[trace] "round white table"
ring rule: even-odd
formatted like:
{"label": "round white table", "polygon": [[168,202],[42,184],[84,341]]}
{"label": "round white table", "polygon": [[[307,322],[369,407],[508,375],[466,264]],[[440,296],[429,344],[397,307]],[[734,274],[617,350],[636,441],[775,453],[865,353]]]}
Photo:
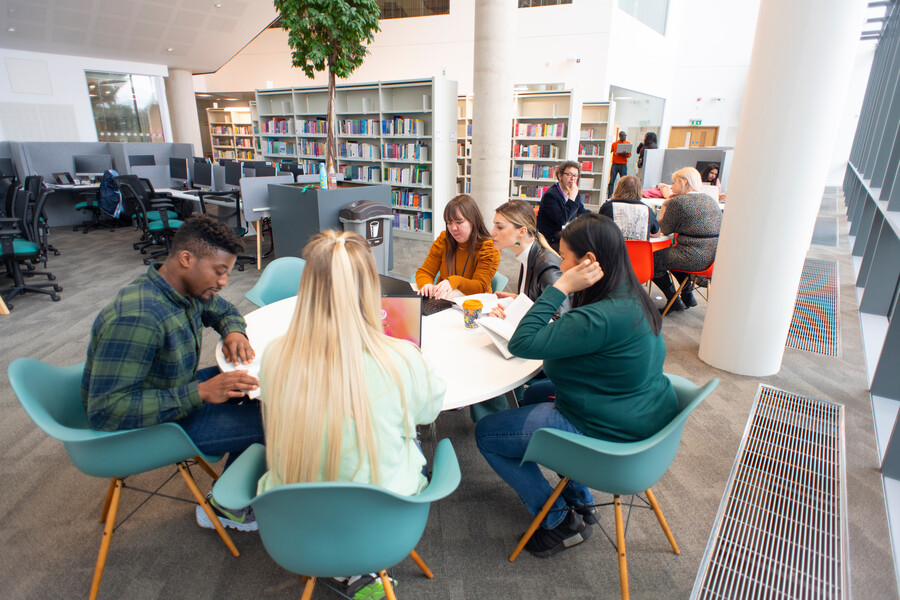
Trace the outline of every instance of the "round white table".
{"label": "round white table", "polygon": [[[517,358],[505,359],[482,330],[464,328],[462,311],[452,308],[422,318],[422,352],[434,369],[446,382],[447,386],[442,410],[449,410],[471,405],[506,393],[511,406],[516,406],[512,390],[532,378],[542,367],[542,361]],[[222,339],[217,343],[216,360],[223,372],[240,368],[247,369],[253,376],[258,376],[261,359],[267,345],[285,332],[292,317],[296,302],[295,296],[262,307],[245,315],[248,338],[257,355],[252,364],[238,367],[226,361],[222,352]]]}

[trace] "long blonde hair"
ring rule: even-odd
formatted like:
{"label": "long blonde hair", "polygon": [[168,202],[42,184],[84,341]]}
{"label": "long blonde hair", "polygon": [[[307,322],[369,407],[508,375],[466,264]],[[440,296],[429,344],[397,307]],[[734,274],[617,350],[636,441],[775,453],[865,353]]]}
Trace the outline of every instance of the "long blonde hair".
{"label": "long blonde hair", "polygon": [[305,266],[299,286],[296,307],[286,334],[272,343],[266,351],[260,375],[268,468],[283,484],[316,481],[336,481],[339,471],[343,438],[347,423],[354,423],[359,462],[356,470],[368,463],[374,484],[379,485],[377,443],[365,374],[365,354],[369,355],[384,374],[399,385],[405,423],[409,423],[406,398],[393,356],[402,354],[401,345],[406,343],[384,335],[380,311],[380,287],[374,258],[365,240],[356,233],[326,230],[313,237],[304,250]]}

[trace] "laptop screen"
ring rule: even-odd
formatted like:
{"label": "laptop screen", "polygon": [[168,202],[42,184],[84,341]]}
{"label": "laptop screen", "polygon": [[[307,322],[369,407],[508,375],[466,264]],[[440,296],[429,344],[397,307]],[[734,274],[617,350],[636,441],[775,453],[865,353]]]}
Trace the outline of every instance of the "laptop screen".
{"label": "laptop screen", "polygon": [[421,297],[414,295],[405,295],[403,296],[382,296],[381,301],[383,326],[385,334],[391,337],[411,341],[421,348],[421,311]]}

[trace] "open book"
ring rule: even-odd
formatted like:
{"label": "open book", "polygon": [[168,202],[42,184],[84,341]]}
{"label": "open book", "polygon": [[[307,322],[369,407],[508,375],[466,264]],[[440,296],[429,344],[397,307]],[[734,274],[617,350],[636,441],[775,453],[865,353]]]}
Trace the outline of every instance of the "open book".
{"label": "open book", "polygon": [[477,322],[495,345],[504,357],[508,359],[513,356],[508,349],[508,343],[523,317],[533,305],[533,301],[524,294],[519,294],[514,300],[504,307],[505,315],[504,319],[488,316],[481,317]]}

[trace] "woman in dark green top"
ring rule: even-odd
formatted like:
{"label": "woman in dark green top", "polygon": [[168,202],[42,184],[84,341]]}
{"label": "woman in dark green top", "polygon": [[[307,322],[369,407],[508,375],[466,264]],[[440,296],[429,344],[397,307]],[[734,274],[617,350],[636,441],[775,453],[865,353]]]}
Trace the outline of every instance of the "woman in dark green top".
{"label": "woman in dark green top", "polygon": [[[478,448],[495,471],[514,489],[532,513],[536,515],[553,490],[534,463],[519,464],[532,434],[541,427],[555,428],[613,441],[633,441],[647,438],[663,428],[677,414],[677,401],[671,384],[662,371],[665,354],[659,313],[636,278],[631,267],[622,233],[610,218],[590,212],[571,222],[562,232],[560,248],[562,275],[553,286],[547,288],[522,320],[509,343],[509,350],[519,357],[544,360],[544,370],[551,382],[530,386],[521,408],[490,415],[479,421],[475,431]],[[525,548],[537,556],[548,556],[585,540],[592,531],[585,524],[595,524],[592,495],[586,487],[573,481],[567,486]],[[572,309],[553,322],[548,322],[568,295],[572,293]]]}

